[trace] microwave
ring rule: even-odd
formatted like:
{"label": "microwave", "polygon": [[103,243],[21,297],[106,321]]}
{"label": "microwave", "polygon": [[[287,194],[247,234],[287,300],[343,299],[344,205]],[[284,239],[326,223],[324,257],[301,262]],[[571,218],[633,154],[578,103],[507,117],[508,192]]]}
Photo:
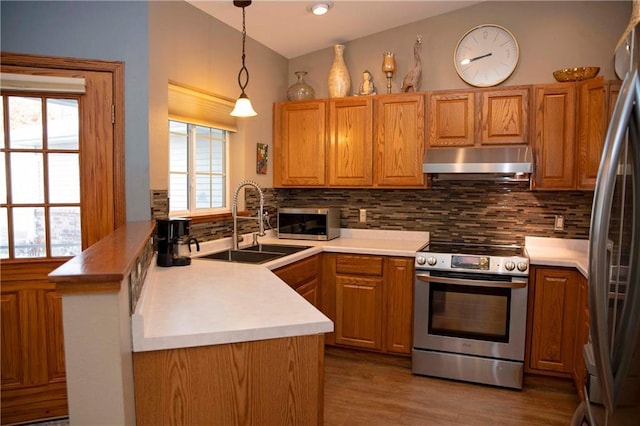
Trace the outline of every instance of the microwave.
{"label": "microwave", "polygon": [[340,208],[279,208],[277,212],[277,224],[278,238],[289,239],[316,240],[321,241],[334,239],[340,236]]}

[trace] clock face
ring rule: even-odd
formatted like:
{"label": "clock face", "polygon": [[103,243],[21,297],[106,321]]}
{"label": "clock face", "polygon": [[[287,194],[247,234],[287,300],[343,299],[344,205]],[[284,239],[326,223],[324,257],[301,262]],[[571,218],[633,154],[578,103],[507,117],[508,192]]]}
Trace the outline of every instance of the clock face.
{"label": "clock face", "polygon": [[516,39],[510,31],[503,27],[496,25],[489,24],[477,26],[465,33],[456,46],[454,53],[454,65],[459,76],[468,84],[478,87],[488,87],[496,85],[507,79],[516,68],[519,57],[519,49]]}

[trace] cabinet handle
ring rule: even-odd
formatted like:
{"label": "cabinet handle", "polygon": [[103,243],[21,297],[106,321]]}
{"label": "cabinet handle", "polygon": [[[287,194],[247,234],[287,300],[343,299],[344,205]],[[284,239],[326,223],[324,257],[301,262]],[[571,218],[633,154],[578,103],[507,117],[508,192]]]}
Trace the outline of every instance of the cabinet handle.
{"label": "cabinet handle", "polygon": [[515,289],[524,288],[527,286],[527,282],[508,282],[484,280],[463,279],[440,277],[434,277],[429,275],[419,274],[415,276],[419,281],[431,282],[454,285],[461,285],[481,287],[500,288],[506,288]]}

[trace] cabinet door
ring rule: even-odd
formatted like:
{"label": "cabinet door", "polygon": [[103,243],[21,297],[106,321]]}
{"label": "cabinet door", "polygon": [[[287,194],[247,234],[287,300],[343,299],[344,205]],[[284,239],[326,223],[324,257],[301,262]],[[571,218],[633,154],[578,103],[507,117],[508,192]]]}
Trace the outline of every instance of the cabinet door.
{"label": "cabinet door", "polygon": [[386,351],[391,353],[410,354],[412,345],[412,323],[413,301],[414,260],[410,258],[387,258],[385,265],[384,289],[386,327]]}
{"label": "cabinet door", "polygon": [[329,101],[329,118],[328,185],[333,186],[371,186],[373,182],[373,165],[372,161],[373,141],[373,102],[371,97],[358,97],[333,100]]}
{"label": "cabinet door", "polygon": [[436,146],[444,147],[449,146],[474,146],[475,101],[474,92],[466,92],[454,93],[448,92],[446,93],[429,93],[428,124],[429,131],[428,142],[429,146],[435,147]]}
{"label": "cabinet door", "polygon": [[530,367],[535,370],[563,373],[569,378],[573,371],[575,356],[575,347],[579,290],[579,273],[573,269],[557,268],[535,268],[534,294],[530,358]]}
{"label": "cabinet door", "polygon": [[534,129],[535,175],[533,185],[535,189],[575,189],[575,132],[576,90],[574,84],[552,84],[554,85],[535,86],[534,91],[535,117]]}
{"label": "cabinet door", "polygon": [[322,186],[326,184],[325,173],[325,118],[326,102],[320,101],[295,102],[274,104],[274,186]]}
{"label": "cabinet door", "polygon": [[307,258],[275,270],[274,273],[308,301],[318,308],[320,308],[320,293],[319,288],[320,258],[319,254],[314,256]]}
{"label": "cabinet door", "polygon": [[579,278],[579,294],[578,301],[579,305],[578,310],[575,354],[573,376],[576,389],[581,399],[584,400],[585,396],[583,391],[587,378],[587,371],[583,355],[583,347],[588,342],[589,336],[589,316],[588,293],[588,280],[581,275]]}
{"label": "cabinet door", "polygon": [[376,277],[355,276],[337,275],[336,280],[336,304],[335,343],[356,347],[380,350],[382,349],[382,278]]}
{"label": "cabinet door", "polygon": [[578,162],[578,178],[577,189],[594,189],[601,157],[608,121],[605,83],[601,76],[578,84],[579,95],[578,100]]}
{"label": "cabinet door", "polygon": [[481,115],[479,119],[480,141],[482,145],[515,144],[528,144],[529,122],[529,88],[515,88],[513,89],[489,90],[480,92],[480,107]]}
{"label": "cabinet door", "polygon": [[318,279],[315,278],[299,285],[296,289],[296,292],[317,308],[319,308],[320,304]]}
{"label": "cabinet door", "polygon": [[420,94],[403,94],[399,95],[380,96],[376,100],[376,129],[374,170],[376,186],[407,187],[420,187],[425,185],[425,179],[422,168],[424,149],[424,125],[425,121],[424,108],[424,96]]}

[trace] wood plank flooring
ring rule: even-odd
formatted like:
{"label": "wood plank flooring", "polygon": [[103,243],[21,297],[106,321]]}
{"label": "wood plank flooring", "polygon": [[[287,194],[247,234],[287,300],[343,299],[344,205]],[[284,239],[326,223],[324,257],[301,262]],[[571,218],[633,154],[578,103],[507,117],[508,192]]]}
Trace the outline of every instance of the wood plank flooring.
{"label": "wood plank flooring", "polygon": [[331,347],[326,347],[325,360],[325,399],[324,426],[393,425],[543,425],[568,425],[579,401],[571,382],[558,379],[526,376],[523,391],[411,375],[410,359]]}

